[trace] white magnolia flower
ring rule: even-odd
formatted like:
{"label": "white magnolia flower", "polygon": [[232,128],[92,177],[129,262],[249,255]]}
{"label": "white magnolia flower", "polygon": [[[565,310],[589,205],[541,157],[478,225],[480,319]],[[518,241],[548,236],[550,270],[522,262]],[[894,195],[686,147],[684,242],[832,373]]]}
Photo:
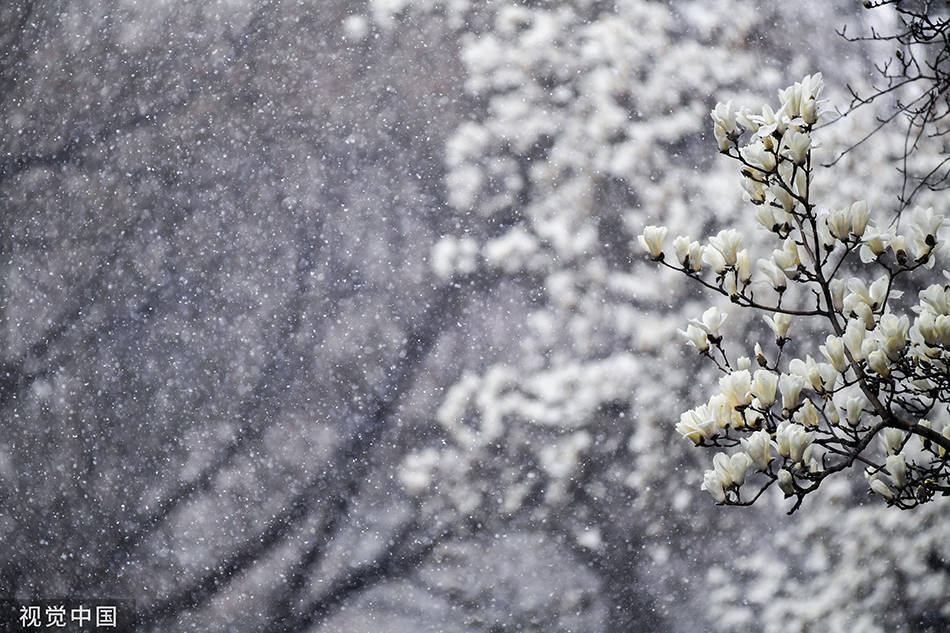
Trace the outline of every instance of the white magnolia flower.
{"label": "white magnolia flower", "polygon": [[[788,213],[794,210],[797,204],[797,201],[785,188],[778,184],[772,184],[769,188],[770,193],[772,194],[776,202],[780,204],[784,212]],[[785,218],[788,222],[787,214]],[[771,231],[771,227],[768,227]]]}
{"label": "white magnolia flower", "polygon": [[866,304],[874,311],[878,310],[883,304],[887,297],[890,280],[886,274],[880,277],[868,286],[863,279],[857,278],[848,279],[847,286],[850,293],[844,299],[843,304],[845,311],[854,311],[854,307],[860,303]]}
{"label": "white magnolia flower", "polygon": [[896,497],[893,492],[882,480],[875,478],[869,481],[870,490],[882,497],[886,500],[891,501]]}
{"label": "white magnolia flower", "polygon": [[767,143],[771,145],[773,132],[778,132],[780,136],[785,132],[787,121],[787,116],[784,108],[780,108],[777,112],[772,110],[771,106],[767,104],[763,106],[761,115],[750,115],[750,118],[754,119],[758,126],[755,135],[760,139],[759,143]]}
{"label": "white magnolia flower", "polygon": [[751,434],[748,438],[744,438],[740,440],[741,444],[753,463],[759,471],[766,471],[772,458],[770,453],[771,447],[771,438],[768,431],[763,429]]}
{"label": "white magnolia flower", "polygon": [[722,127],[724,131],[730,134],[734,134],[739,131],[737,127],[737,111],[734,107],[731,100],[724,103],[717,103],[715,109],[710,113],[715,125]]}
{"label": "white magnolia flower", "polygon": [[703,328],[709,336],[717,340],[721,339],[720,329],[727,316],[716,307],[712,306],[705,311],[702,316],[700,321],[693,321],[691,322]]}
{"label": "white magnolia flower", "polygon": [[806,125],[812,125],[817,122],[819,111],[819,103],[818,98],[823,88],[823,80],[820,72],[804,77],[801,83],[800,101],[798,112],[799,115]]}
{"label": "white magnolia flower", "polygon": [[778,375],[768,370],[760,369],[755,372],[751,385],[751,392],[759,402],[762,408],[768,408],[775,402],[776,392],[778,381]]}
{"label": "white magnolia flower", "polygon": [[892,234],[875,232],[868,236],[864,241],[859,252],[861,261],[867,263],[874,261],[882,255],[887,249],[892,238]]}
{"label": "white magnolia flower", "polygon": [[694,272],[701,270],[702,260],[702,254],[703,246],[697,241],[690,241],[686,236],[679,236],[674,239],[673,244],[678,263],[685,268]]}
{"label": "white magnolia flower", "polygon": [[777,340],[783,340],[787,338],[787,334],[791,323],[791,316],[783,313],[775,313],[773,316],[763,315],[764,320],[772,330]]}
{"label": "white magnolia flower", "polygon": [[745,286],[751,281],[751,263],[749,254],[747,250],[743,249],[738,252],[736,258],[736,272],[738,280]]}
{"label": "white magnolia flower", "polygon": [[742,234],[738,231],[734,229],[721,230],[716,236],[709,238],[710,245],[720,253],[728,266],[732,266],[736,264],[738,250],[741,245],[742,239]]}
{"label": "white magnolia flower", "polygon": [[906,236],[902,235],[894,235],[890,241],[890,248],[900,263],[906,258],[907,244]]}
{"label": "white magnolia flower", "polygon": [[678,263],[683,266],[686,267],[688,263],[690,241],[688,237],[681,235],[674,238],[673,243],[674,252]]}
{"label": "white magnolia flower", "polygon": [[902,446],[904,439],[904,432],[898,429],[888,427],[881,431],[881,444],[886,454],[891,455],[898,453]]}
{"label": "white magnolia flower", "polygon": [[886,459],[886,469],[891,476],[895,486],[899,489],[905,488],[907,480],[907,472],[905,459],[903,455],[889,455]]}
{"label": "white magnolia flower", "polygon": [[737,274],[735,270],[730,270],[725,272],[721,283],[721,287],[728,297],[734,297],[739,294]]}
{"label": "white magnolia flower", "polygon": [[788,128],[783,135],[779,151],[779,153],[792,161],[795,165],[803,165],[806,159],[811,146],[811,139],[809,134],[800,132],[792,128]]}
{"label": "white magnolia flower", "polygon": [[707,332],[702,328],[690,323],[685,330],[676,330],[686,339],[688,344],[693,346],[701,353],[707,352],[710,347]]}
{"label": "white magnolia flower", "polygon": [[760,140],[743,147],[740,151],[741,155],[747,163],[764,172],[770,172],[775,169],[776,165],[775,155],[769,150],[768,150],[763,142]]}
{"label": "white magnolia flower", "polygon": [[832,235],[839,240],[843,241],[847,241],[850,233],[851,223],[851,214],[849,208],[844,208],[831,211],[827,217],[827,221],[829,229]]}
{"label": "white magnolia flower", "polygon": [[843,312],[843,300],[846,287],[844,281],[836,278],[829,281],[829,288],[832,299],[832,307],[838,312]]}
{"label": "white magnolia flower", "polygon": [[775,291],[781,293],[787,288],[787,278],[783,270],[776,265],[772,260],[758,259],[759,270],[769,282]]}
{"label": "white magnolia flower", "polygon": [[887,356],[883,350],[878,349],[871,352],[867,355],[867,361],[870,368],[881,376],[886,378],[890,376],[890,370]]}
{"label": "white magnolia flower", "polygon": [[859,238],[863,236],[868,224],[870,216],[868,205],[866,201],[861,200],[853,203],[850,208],[851,232]]}
{"label": "white magnolia flower", "polygon": [[861,418],[861,414],[867,402],[863,396],[853,396],[846,401],[846,420],[851,426],[856,427],[859,425]]}
{"label": "white magnolia flower", "polygon": [[950,291],[944,286],[940,284],[934,284],[919,292],[918,296],[921,303],[927,308],[932,311],[937,315],[945,315],[950,314]]}
{"label": "white magnolia flower", "polygon": [[713,460],[714,469],[723,487],[727,488],[734,485],[741,486],[744,482],[746,474],[748,468],[753,462],[749,455],[743,452],[734,453],[731,457],[723,453],[717,453]]}
{"label": "white magnolia flower", "polygon": [[727,375],[720,378],[719,383],[720,389],[722,393],[729,401],[733,408],[748,406],[751,402],[751,376],[749,370],[745,369]]}
{"label": "white magnolia flower", "polygon": [[662,255],[663,242],[668,231],[668,227],[650,225],[644,228],[644,232],[638,238],[641,247],[648,251],[653,259],[660,259]]}
{"label": "white magnolia flower", "polygon": [[880,345],[881,349],[891,361],[896,361],[900,356],[907,344],[907,336],[909,328],[909,320],[906,315],[898,317],[890,312],[881,316],[875,333]]}
{"label": "white magnolia flower", "polygon": [[718,422],[713,414],[709,410],[708,405],[703,405],[694,409],[684,412],[680,417],[680,421],[675,427],[678,433],[691,440],[694,444],[698,445],[704,440],[710,439],[716,435],[719,431],[719,427]]}
{"label": "white magnolia flower", "polygon": [[806,359],[792,359],[788,366],[789,374],[800,376],[803,380],[804,386],[816,390],[821,390],[823,386],[824,382],[821,370],[811,355],[806,355]]}
{"label": "white magnolia flower", "polygon": [[944,216],[934,213],[932,206],[925,209],[918,209],[912,228],[915,232],[919,233],[924,239],[935,244],[937,239],[938,233],[944,221]]}
{"label": "white magnolia flower", "polygon": [[751,201],[758,206],[765,202],[765,189],[761,177],[743,177],[741,181],[741,185],[744,190],[749,196]]}
{"label": "white magnolia flower", "polygon": [[807,428],[811,428],[817,426],[819,422],[819,415],[817,410],[809,399],[804,399],[801,406],[794,416],[795,421]]}
{"label": "white magnolia flower", "polygon": [[713,129],[714,137],[717,143],[717,147],[720,152],[728,152],[731,143],[728,131],[718,123],[715,123]]}
{"label": "white magnolia flower", "polygon": [[843,373],[848,368],[848,361],[845,354],[845,346],[842,339],[833,335],[828,335],[824,345],[819,346],[819,350],[830,362],[836,371]]}
{"label": "white magnolia flower", "polygon": [[701,489],[707,491],[714,498],[717,503],[723,503],[726,499],[722,484],[715,470],[707,470],[705,472]]}
{"label": "white magnolia flower", "polygon": [[795,375],[783,374],[779,380],[779,390],[782,396],[782,402],[783,410],[790,412],[798,406],[799,402],[800,394],[805,385],[805,383],[801,376]]}
{"label": "white magnolia flower", "polygon": [[717,275],[723,273],[727,265],[726,261],[719,250],[712,247],[705,247],[702,252],[702,259],[703,263],[708,264]]}
{"label": "white magnolia flower", "polygon": [[785,240],[782,249],[773,251],[772,260],[778,268],[782,269],[788,278],[795,279],[799,276],[799,267],[801,262],[797,245],[793,239],[790,237]]}
{"label": "white magnolia flower", "polygon": [[828,212],[822,212],[816,219],[819,241],[826,251],[831,251],[835,248],[837,241],[830,229],[828,222]]}
{"label": "white magnolia flower", "polygon": [[778,428],[776,432],[776,439],[777,449],[780,455],[788,458],[791,462],[796,463],[802,462],[807,456],[806,451],[811,445],[814,439],[814,433],[809,433],[801,424],[784,422]]}

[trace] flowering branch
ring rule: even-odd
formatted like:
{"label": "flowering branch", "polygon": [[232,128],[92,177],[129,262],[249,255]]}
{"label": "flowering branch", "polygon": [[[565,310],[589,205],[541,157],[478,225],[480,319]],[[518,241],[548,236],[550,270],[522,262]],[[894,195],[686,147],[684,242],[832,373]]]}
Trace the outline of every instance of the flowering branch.
{"label": "flowering branch", "polygon": [[[720,103],[711,114],[720,153],[736,161],[757,222],[773,235],[778,247],[756,263],[759,279],[753,281],[752,258],[738,229],[727,229],[701,243],[680,235],[673,240],[671,258],[664,250],[667,228],[648,225],[638,240],[654,261],[685,275],[742,308],[764,312],[778,351],[771,361],[758,342],[754,347],[755,371],[749,355],[731,361],[723,345],[724,314],[714,306],[680,332],[700,354],[713,360],[723,373],[718,390],[707,402],[682,414],[676,430],[700,447],[742,447],[732,454],[717,452],[701,486],[721,505],[751,505],[774,483],[793,503],[790,514],[831,475],[864,463],[868,489],[901,509],[929,501],[935,493],[950,494],[950,422],[941,419],[950,409],[950,285],[934,284],[920,292],[913,318],[893,312],[891,303],[902,294],[893,287],[896,278],[934,267],[939,243],[938,234],[944,220],[931,209],[919,210],[908,234],[877,228],[865,200],[837,210],[821,210],[813,199],[812,136],[825,105],[819,98],[824,83],[817,73],[779,92],[780,108],[763,107],[760,115]],[[812,317],[828,333],[817,349],[825,363],[810,356],[781,361],[794,317]],[[782,305],[790,284],[803,289],[799,303]],[[880,437],[880,455],[871,447],[873,438]],[[932,427],[940,419],[941,432]],[[756,486],[751,494],[742,487]]]}

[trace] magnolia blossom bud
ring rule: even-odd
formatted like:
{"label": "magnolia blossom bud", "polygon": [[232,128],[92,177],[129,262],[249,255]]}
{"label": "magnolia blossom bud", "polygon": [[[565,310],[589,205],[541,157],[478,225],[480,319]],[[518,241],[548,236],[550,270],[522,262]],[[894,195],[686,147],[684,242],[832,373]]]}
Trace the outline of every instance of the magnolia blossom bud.
{"label": "magnolia blossom bud", "polygon": [[663,242],[668,231],[667,227],[661,227],[650,225],[645,228],[643,233],[638,238],[641,247],[648,251],[653,259],[662,259],[662,254]]}
{"label": "magnolia blossom bud", "polygon": [[793,495],[795,492],[794,480],[790,472],[785,469],[780,469],[777,474],[777,482],[780,488],[786,497]]}

